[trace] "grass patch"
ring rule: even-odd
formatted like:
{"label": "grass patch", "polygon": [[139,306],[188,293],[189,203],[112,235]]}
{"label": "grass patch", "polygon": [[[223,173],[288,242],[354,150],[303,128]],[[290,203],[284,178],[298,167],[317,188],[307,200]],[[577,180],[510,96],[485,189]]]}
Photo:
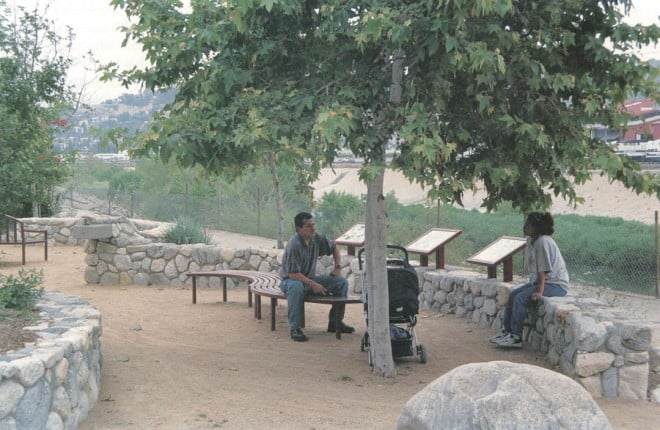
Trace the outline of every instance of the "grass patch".
{"label": "grass patch", "polygon": [[207,234],[197,221],[192,220],[190,219],[182,218],[175,221],[175,225],[166,232],[164,239],[166,242],[180,245],[185,244],[203,243],[207,244],[211,244],[212,242],[211,236]]}

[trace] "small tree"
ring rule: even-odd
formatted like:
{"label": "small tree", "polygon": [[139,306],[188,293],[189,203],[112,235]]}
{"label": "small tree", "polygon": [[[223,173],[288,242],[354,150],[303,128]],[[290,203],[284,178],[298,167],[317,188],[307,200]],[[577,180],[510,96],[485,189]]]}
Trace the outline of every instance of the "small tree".
{"label": "small tree", "polygon": [[310,183],[320,169],[321,157],[308,146],[311,139],[311,97],[300,88],[300,65],[309,65],[310,50],[306,39],[299,37],[301,29],[311,35],[315,25],[309,13],[297,13],[314,6],[292,2],[290,7],[283,3],[283,7],[292,13],[278,15],[276,25],[272,25],[270,17],[247,5],[240,5],[236,14],[231,4],[213,1],[193,2],[191,11],[184,14],[181,2],[139,1],[112,0],[112,5],[123,8],[129,18],[140,18],[132,25],[124,29],[127,38],[134,38],[144,47],[146,58],[154,65],[141,70],[119,71],[114,63],[105,68],[104,79],[119,79],[126,84],[139,81],[152,90],[174,87],[177,91],[175,99],[155,119],[150,130],[144,134],[142,144],[134,153],[141,156],[156,156],[166,162],[172,158],[185,167],[199,165],[207,174],[237,177],[249,167],[266,167],[270,171],[277,209],[277,238],[279,248],[283,247],[283,196],[277,166],[284,165],[295,168],[304,183]]}
{"label": "small tree", "polygon": [[17,13],[5,6],[5,2],[0,0],[0,125],[0,209],[0,213],[9,213],[21,216],[30,213],[39,216],[41,207],[47,205],[52,201],[54,187],[66,180],[72,159],[54,154],[52,140],[55,133],[68,123],[62,117],[72,110],[76,97],[65,81],[67,72],[71,62],[67,52],[73,35],[61,37],[52,30],[52,22],[43,19],[36,9],[30,12],[20,6]]}

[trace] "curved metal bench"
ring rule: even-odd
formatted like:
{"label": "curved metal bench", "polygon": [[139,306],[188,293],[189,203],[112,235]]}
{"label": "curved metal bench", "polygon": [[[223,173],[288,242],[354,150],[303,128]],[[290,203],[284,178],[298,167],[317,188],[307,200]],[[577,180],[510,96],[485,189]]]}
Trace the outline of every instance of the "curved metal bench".
{"label": "curved metal bench", "polygon": [[[253,281],[250,282],[249,288],[255,296],[255,302],[254,311],[256,319],[261,320],[261,296],[269,297],[270,299],[271,330],[276,330],[276,316],[277,300],[287,298],[281,290],[279,286],[281,281],[278,276],[271,273],[256,272]],[[360,296],[350,295],[345,297],[337,296],[306,295],[303,303],[302,322],[302,327],[305,328],[305,321],[304,302],[334,305],[341,304],[363,303]],[[337,339],[341,339],[341,321],[336,321],[334,326],[338,329],[335,334]]]}
{"label": "curved metal bench", "polygon": [[[227,302],[227,291],[226,278],[235,278],[248,281],[248,306],[252,308],[252,294],[254,294],[254,315],[256,319],[261,320],[261,297],[264,296],[270,298],[271,321],[271,329],[273,332],[276,328],[276,316],[277,300],[287,298],[279,287],[281,281],[279,277],[276,273],[252,271],[248,270],[222,270],[218,271],[203,271],[189,272],[185,275],[192,279],[192,303],[195,304],[197,295],[197,277],[215,277],[222,278],[223,294],[223,302]],[[305,297],[305,302],[334,305],[341,304],[362,303],[360,296],[350,295],[345,297],[333,296],[310,295]],[[337,330],[336,335],[337,339],[341,339],[341,324],[336,324]],[[302,327],[304,327],[305,320],[304,315],[304,302],[303,305],[303,316]]]}

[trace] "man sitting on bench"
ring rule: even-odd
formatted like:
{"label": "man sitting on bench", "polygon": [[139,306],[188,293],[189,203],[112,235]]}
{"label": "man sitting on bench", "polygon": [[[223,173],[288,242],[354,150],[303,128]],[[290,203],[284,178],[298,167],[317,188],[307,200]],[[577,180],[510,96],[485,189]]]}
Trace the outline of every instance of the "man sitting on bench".
{"label": "man sitting on bench", "polygon": [[[300,212],[294,218],[296,232],[288,241],[283,256],[282,265],[279,273],[281,280],[280,288],[287,297],[288,309],[288,320],[291,338],[295,341],[302,342],[306,341],[307,337],[301,329],[301,323],[303,319],[304,301],[305,296],[310,294],[323,295],[346,296],[348,289],[348,280],[341,276],[341,261],[340,252],[335,243],[322,234],[316,233],[312,214],[305,212]],[[331,307],[327,332],[336,332],[335,321],[339,321],[342,333],[352,333],[356,330],[342,322],[345,310],[345,304],[338,304]],[[316,262],[320,255],[333,255],[335,266],[330,275],[316,275]]]}

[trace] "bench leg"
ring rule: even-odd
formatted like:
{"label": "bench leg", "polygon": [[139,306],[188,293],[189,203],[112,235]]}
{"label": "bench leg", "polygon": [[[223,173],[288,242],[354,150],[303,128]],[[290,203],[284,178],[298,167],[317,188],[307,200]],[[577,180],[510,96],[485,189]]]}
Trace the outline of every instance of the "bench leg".
{"label": "bench leg", "polygon": [[222,278],[223,282],[223,302],[227,302],[227,278],[225,277]]}
{"label": "bench leg", "polygon": [[270,304],[271,310],[271,331],[274,331],[276,328],[276,315],[277,299],[275,298],[271,298],[271,306]]}
{"label": "bench leg", "polygon": [[259,295],[255,295],[254,315],[257,320],[261,320],[261,296]]}
{"label": "bench leg", "polygon": [[249,285],[247,289],[248,301],[248,307],[252,307],[253,306],[252,301],[252,295]]}
{"label": "bench leg", "polygon": [[196,278],[194,275],[192,278],[192,303],[195,304],[196,304],[197,297],[196,296]]}

